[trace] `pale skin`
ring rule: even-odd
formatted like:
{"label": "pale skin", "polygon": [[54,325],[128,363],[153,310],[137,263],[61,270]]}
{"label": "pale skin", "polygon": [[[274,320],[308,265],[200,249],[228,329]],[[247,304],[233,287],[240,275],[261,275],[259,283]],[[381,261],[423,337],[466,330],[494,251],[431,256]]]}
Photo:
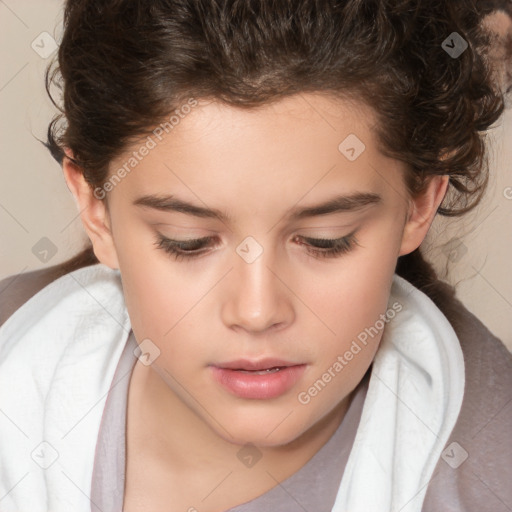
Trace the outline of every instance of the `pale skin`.
{"label": "pale skin", "polygon": [[[408,195],[404,181],[405,165],[381,154],[374,130],[375,115],[364,105],[313,93],[290,97],[255,111],[241,110],[211,101],[201,101],[108,195],[108,205],[96,198],[77,167],[66,157],[63,167],[67,183],[77,202],[83,223],[99,261],[121,273],[126,304],[137,341],[148,338],[160,349],[160,355],[148,366],[137,362],[130,383],[128,399],[125,511],[139,510],[220,512],[257,497],[295,473],[327,442],[343,419],[354,390],[374,358],[382,333],[374,338],[309,404],[300,404],[297,395],[311,386],[348,348],[354,338],[386,312],[397,257],[416,250],[425,237],[448,187],[448,176],[432,177],[424,193],[414,199]],[[274,356],[307,365],[303,376],[290,391],[269,400],[245,399],[232,395],[211,378],[211,364],[242,358],[256,359]],[[357,210],[292,219],[287,216],[293,208],[312,206],[355,191],[380,195],[380,201]],[[230,219],[208,218],[132,205],[134,200],[146,194],[173,195],[197,206],[223,211]],[[358,243],[350,251],[332,258],[309,254],[299,237],[337,239],[354,232]],[[215,238],[199,257],[178,260],[155,245],[157,234],[176,240]],[[337,147],[350,134],[355,134],[367,147],[355,161],[349,161]],[[244,466],[235,455],[248,442],[257,446],[263,457],[252,469]],[[249,264],[235,250],[250,235],[264,252]],[[111,171],[118,169],[141,144],[137,143],[111,165]]]}

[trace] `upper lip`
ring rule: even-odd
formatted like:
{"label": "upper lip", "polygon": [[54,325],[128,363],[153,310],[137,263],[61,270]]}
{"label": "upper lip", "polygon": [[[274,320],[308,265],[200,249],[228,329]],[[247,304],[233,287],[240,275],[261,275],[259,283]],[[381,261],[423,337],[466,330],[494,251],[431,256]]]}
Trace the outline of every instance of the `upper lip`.
{"label": "upper lip", "polygon": [[267,358],[260,360],[256,361],[252,360],[242,359],[232,361],[224,363],[215,364],[216,367],[225,369],[242,370],[254,371],[263,370],[279,367],[284,367],[295,366],[301,363],[296,363],[285,361],[280,359],[272,358]]}

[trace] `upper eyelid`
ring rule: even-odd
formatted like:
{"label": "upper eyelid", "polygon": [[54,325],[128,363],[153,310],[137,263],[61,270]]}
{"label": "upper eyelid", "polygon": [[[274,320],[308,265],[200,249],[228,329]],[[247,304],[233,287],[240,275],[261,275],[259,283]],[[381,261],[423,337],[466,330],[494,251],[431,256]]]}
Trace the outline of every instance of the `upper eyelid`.
{"label": "upper eyelid", "polygon": [[[206,244],[215,238],[210,236],[198,238],[182,240],[178,240],[167,237],[163,235],[159,235],[161,240],[179,245],[180,244],[190,244],[199,243]],[[307,241],[332,241],[334,242],[342,240],[351,238],[355,234],[357,230],[353,230],[353,231],[343,236],[339,237],[310,237],[303,235],[295,235]]]}
{"label": "upper eyelid", "polygon": [[161,238],[167,242],[173,243],[177,245],[182,245],[191,244],[191,245],[200,243],[201,244],[206,244],[211,241],[214,237],[204,237],[195,239],[177,240],[165,237]]}

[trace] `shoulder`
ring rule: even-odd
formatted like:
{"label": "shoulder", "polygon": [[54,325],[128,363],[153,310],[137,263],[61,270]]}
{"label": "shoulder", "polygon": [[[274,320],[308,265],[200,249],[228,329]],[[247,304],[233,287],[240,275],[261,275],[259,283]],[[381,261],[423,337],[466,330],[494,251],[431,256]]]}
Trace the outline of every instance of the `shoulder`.
{"label": "shoulder", "polygon": [[512,355],[502,341],[490,332],[487,327],[455,297],[447,315],[459,339],[465,363],[465,386],[463,402],[459,416],[442,456],[439,460],[427,490],[423,512],[431,512],[440,510],[477,511],[486,510],[509,511],[512,506],[512,414]]}
{"label": "shoulder", "polygon": [[60,265],[50,267],[36,270],[25,273],[15,274],[0,280],[0,326],[4,324],[11,315],[33,296],[52,282],[62,276],[62,271]]}

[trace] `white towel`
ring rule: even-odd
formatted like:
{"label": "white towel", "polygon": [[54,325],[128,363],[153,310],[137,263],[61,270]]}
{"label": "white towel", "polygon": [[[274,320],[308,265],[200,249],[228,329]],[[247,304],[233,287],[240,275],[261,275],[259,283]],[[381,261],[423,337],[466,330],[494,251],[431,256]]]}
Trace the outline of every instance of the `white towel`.
{"label": "white towel", "polygon": [[386,326],[374,362],[359,426],[332,512],[420,512],[430,479],[457,420],[462,404],[465,380],[465,367],[460,343],[450,323],[429,297],[395,273],[389,301],[390,306],[397,300],[404,308]]}
{"label": "white towel", "polygon": [[[127,340],[131,327],[124,300],[120,273],[99,263],[65,275],[40,291],[11,316],[0,329],[0,512],[91,512],[90,496],[95,450],[103,409],[119,358]],[[389,301],[390,306],[398,300],[403,309],[387,324],[374,363],[360,423],[332,512],[420,512],[428,483],[459,414],[464,390],[464,362],[458,339],[447,319],[427,296],[395,273]]]}

